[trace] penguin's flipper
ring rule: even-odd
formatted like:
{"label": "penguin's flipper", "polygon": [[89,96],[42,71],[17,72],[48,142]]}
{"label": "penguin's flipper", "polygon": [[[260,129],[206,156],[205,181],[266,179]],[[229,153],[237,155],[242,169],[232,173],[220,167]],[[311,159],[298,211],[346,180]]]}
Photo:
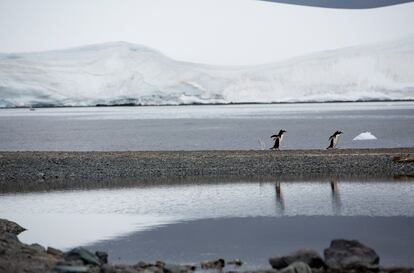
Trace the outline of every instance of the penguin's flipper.
{"label": "penguin's flipper", "polygon": [[279,137],[279,135],[272,135],[271,138],[275,138]]}

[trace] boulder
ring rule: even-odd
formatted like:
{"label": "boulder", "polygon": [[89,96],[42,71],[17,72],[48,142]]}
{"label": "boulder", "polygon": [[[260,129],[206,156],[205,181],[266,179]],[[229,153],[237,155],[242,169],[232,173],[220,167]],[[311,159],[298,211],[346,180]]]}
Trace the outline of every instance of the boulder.
{"label": "boulder", "polygon": [[55,257],[60,258],[63,256],[63,252],[60,250],[52,247],[48,247],[46,252],[48,252],[46,253]]}
{"label": "boulder", "polygon": [[101,271],[101,273],[115,273],[116,271],[114,267],[115,266],[113,266],[109,264],[105,264],[103,265],[102,265],[100,269]]}
{"label": "boulder", "polygon": [[204,270],[211,269],[216,269],[220,270],[224,268],[225,266],[225,260],[221,258],[220,259],[208,261],[201,262],[200,265],[201,269],[206,269]]}
{"label": "boulder", "polygon": [[269,259],[269,262],[274,269],[282,269],[289,266],[291,264],[297,262],[302,262],[306,264],[310,267],[313,268],[317,268],[326,267],[325,263],[321,257],[316,251],[303,249],[292,253],[292,254],[286,256],[274,257]]}
{"label": "boulder", "polygon": [[87,273],[89,272],[89,268],[85,266],[76,266],[58,265],[60,266],[56,266],[53,270],[54,272],[65,273]]}
{"label": "boulder", "polygon": [[235,267],[239,267],[243,265],[243,262],[239,259],[233,259],[235,260],[231,260],[226,263],[229,265],[234,265]]}
{"label": "boulder", "polygon": [[77,247],[64,254],[64,256],[65,260],[69,261],[74,260],[80,260],[86,265],[100,265],[101,263],[100,259],[97,256],[86,249],[81,247]]}
{"label": "boulder", "polygon": [[19,235],[22,232],[27,230],[16,223],[5,219],[0,219],[0,233],[10,233],[15,235]]}
{"label": "boulder", "polygon": [[166,273],[187,273],[195,271],[196,267],[195,266],[185,265],[181,265],[165,264],[165,266],[163,268],[163,272]]}
{"label": "boulder", "polygon": [[38,245],[28,245],[20,242],[14,233],[0,233],[0,272],[23,272],[40,273],[47,272],[53,268],[58,260],[54,259],[51,259],[44,249]]}
{"label": "boulder", "polygon": [[166,263],[161,261],[157,261],[155,264],[143,262],[142,260],[132,267],[132,268],[142,273],[164,273],[164,267],[166,264]]}
{"label": "boulder", "polygon": [[278,273],[312,273],[312,269],[309,266],[309,265],[303,262],[295,262],[293,263],[292,263],[287,267],[283,269],[278,271]]}
{"label": "boulder", "polygon": [[259,270],[255,270],[241,271],[227,271],[224,273],[279,273],[280,271],[273,269],[263,269]]}
{"label": "boulder", "polygon": [[339,239],[331,241],[330,247],[324,250],[324,255],[326,264],[331,268],[337,269],[374,270],[379,270],[379,257],[375,251],[371,248],[355,240],[347,240]]}
{"label": "boulder", "polygon": [[106,252],[102,251],[96,251],[95,254],[98,258],[99,259],[101,264],[107,264],[108,262],[108,254]]}

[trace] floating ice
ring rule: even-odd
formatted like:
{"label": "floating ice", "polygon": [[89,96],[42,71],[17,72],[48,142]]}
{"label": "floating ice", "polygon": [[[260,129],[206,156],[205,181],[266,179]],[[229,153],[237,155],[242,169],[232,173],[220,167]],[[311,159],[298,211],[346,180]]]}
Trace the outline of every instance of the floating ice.
{"label": "floating ice", "polygon": [[354,140],[376,140],[377,138],[372,134],[370,133],[372,132],[364,132],[360,134],[353,139]]}

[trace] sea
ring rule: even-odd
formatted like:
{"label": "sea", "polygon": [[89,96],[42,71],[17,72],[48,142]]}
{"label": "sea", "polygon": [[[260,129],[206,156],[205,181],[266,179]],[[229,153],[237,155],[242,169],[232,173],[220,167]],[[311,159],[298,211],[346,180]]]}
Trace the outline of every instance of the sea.
{"label": "sea", "polygon": [[[182,150],[258,150],[269,149],[273,144],[270,136],[282,129],[287,131],[280,149],[325,149],[329,143],[328,139],[337,130],[343,132],[337,148],[379,148],[414,147],[414,102],[355,102],[353,103],[317,103],[271,104],[208,105],[120,107],[88,107],[0,109],[0,151],[137,151]],[[370,133],[372,139],[353,140],[359,135],[366,132]]]}

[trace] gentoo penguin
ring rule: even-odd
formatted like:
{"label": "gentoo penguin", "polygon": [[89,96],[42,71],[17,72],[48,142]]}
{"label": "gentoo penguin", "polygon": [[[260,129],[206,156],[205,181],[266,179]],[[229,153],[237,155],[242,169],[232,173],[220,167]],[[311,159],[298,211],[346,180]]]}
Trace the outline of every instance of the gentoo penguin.
{"label": "gentoo penguin", "polygon": [[277,135],[276,134],[271,136],[272,139],[273,137],[275,142],[273,147],[269,149],[279,150],[280,145],[283,139],[283,136],[286,131],[282,129],[282,131],[281,129]]}
{"label": "gentoo penguin", "polygon": [[329,138],[330,144],[327,148],[328,149],[335,149],[339,139],[339,137],[342,133],[341,131],[337,131]]}

